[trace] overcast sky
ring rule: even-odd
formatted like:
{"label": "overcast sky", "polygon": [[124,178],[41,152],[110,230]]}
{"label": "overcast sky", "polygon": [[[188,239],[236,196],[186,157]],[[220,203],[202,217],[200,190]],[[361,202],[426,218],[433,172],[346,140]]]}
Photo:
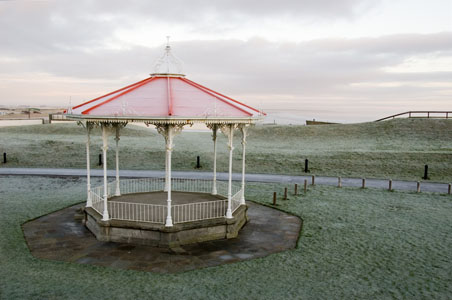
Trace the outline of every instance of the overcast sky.
{"label": "overcast sky", "polygon": [[167,34],[171,37],[172,52],[184,62],[184,72],[188,78],[278,116],[284,115],[289,119],[303,118],[349,122],[369,120],[408,110],[452,110],[452,0],[286,0],[275,1],[249,0],[205,1],[195,0],[165,1],[111,0],[107,1],[21,0],[0,1],[0,105],[47,105],[68,107],[70,98],[74,105],[147,77],[153,70],[153,63],[163,52]]}

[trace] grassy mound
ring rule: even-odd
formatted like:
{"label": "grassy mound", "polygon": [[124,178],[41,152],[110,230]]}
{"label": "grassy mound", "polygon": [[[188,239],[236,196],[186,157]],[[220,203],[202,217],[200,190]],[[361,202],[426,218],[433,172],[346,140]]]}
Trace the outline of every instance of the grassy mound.
{"label": "grassy mound", "polygon": [[[247,145],[247,170],[251,173],[273,173],[299,175],[303,174],[304,160],[309,158],[311,174],[334,176],[390,178],[418,180],[423,176],[424,165],[428,163],[431,181],[452,182],[452,120],[424,119],[396,119],[391,121],[354,124],[339,124],[316,126],[257,126],[251,129]],[[53,124],[16,127],[8,127],[0,128],[1,152],[8,152],[9,162],[5,167],[24,167],[85,168],[85,134],[84,129],[73,124]],[[164,139],[154,131],[144,128],[129,125],[122,134],[120,145],[121,169],[164,169]],[[212,144],[210,132],[185,132],[176,137],[173,155],[173,170],[194,170],[197,155],[201,156],[202,171],[212,170]],[[228,155],[225,138],[220,134],[218,144],[218,171],[227,171]],[[92,141],[92,161],[95,168],[101,145],[100,132],[95,129]],[[234,171],[239,172],[241,167],[241,155],[240,134],[237,134],[235,144]],[[114,168],[114,154],[109,155],[109,168]],[[113,136],[110,140],[110,149],[114,149]]]}

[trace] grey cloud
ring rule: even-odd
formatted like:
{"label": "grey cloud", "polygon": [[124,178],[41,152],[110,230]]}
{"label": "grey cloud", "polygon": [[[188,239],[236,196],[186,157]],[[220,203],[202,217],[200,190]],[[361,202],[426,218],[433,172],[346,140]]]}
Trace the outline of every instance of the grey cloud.
{"label": "grey cloud", "polygon": [[374,5],[381,1],[361,0],[343,0],[339,1],[323,0],[312,1],[310,0],[294,0],[272,1],[248,0],[230,0],[226,1],[220,0],[205,1],[199,0],[186,1],[182,0],[152,1],[130,0],[125,6],[124,1],[119,0],[101,1],[90,1],[85,0],[76,2],[78,8],[87,11],[106,12],[112,14],[133,14],[155,18],[160,18],[169,22],[188,21],[192,21],[202,18],[206,15],[225,15],[230,18],[238,15],[254,17],[281,15],[304,16],[314,15],[317,17],[335,18],[348,17],[352,17],[362,9]]}
{"label": "grey cloud", "polygon": [[[245,41],[237,40],[189,41],[172,43],[174,53],[185,62],[185,71],[189,78],[235,97],[244,97],[253,104],[261,100],[265,105],[273,103],[281,96],[290,96],[296,104],[310,97],[314,104],[328,98],[348,99],[349,103],[371,106],[387,105],[397,97],[405,101],[426,101],[430,99],[444,100],[448,87],[426,87],[425,82],[452,82],[452,66],[448,72],[404,73],[384,73],[383,68],[399,65],[411,56],[429,54],[436,56],[452,56],[452,31],[433,34],[402,34],[372,38],[315,40],[299,43],[275,43],[256,38]],[[367,5],[365,1],[294,1],[263,3],[259,5],[253,1],[191,2],[187,1],[159,2],[132,1],[126,6],[123,1],[83,1],[40,1],[26,7],[0,3],[0,75],[3,79],[1,103],[8,94],[8,76],[16,76],[46,73],[57,78],[73,79],[74,90],[89,98],[111,90],[114,82],[122,85],[145,77],[152,72],[152,63],[163,51],[163,46],[151,48],[139,47],[116,50],[105,47],[106,42],[113,39],[115,30],[129,25],[130,20],[135,18],[139,21],[157,19],[178,23],[190,22],[197,18],[202,25],[204,16],[210,13],[225,12],[225,17],[240,18],[246,16],[297,15],[304,18],[311,15],[351,17],[359,5]],[[16,100],[33,99],[56,102],[59,96],[38,96],[36,91],[16,88],[13,93]],[[401,82],[402,86],[359,86],[354,83],[380,84],[378,83]],[[55,94],[64,94],[65,90],[58,90]],[[83,92],[88,85],[90,92]],[[88,84],[91,80],[99,85]],[[69,90],[70,83],[63,85]],[[344,100],[337,100],[342,106]]]}
{"label": "grey cloud", "polygon": [[252,40],[248,42],[234,41],[199,42],[181,43],[177,45],[183,52],[179,56],[189,63],[186,67],[205,81],[220,81],[222,77],[230,81],[234,79],[242,83],[235,88],[241,93],[249,92],[257,87],[264,92],[275,93],[287,91],[294,92],[314,92],[320,90],[330,90],[336,86],[350,84],[355,82],[425,80],[450,80],[450,73],[444,72],[421,74],[400,74],[383,72],[381,68],[393,66],[403,63],[405,59],[413,55],[450,53],[448,44],[441,42],[445,39],[452,39],[452,33],[441,33],[428,36],[429,41],[438,47],[414,47],[417,43],[422,44],[426,40],[425,35],[398,35],[397,37],[408,42],[391,52],[387,51],[386,44],[391,44],[395,37],[384,37],[372,40],[374,51],[369,51],[368,41],[362,39],[343,41],[339,40],[323,41],[324,47],[320,47],[318,41],[282,45],[261,40]]}
{"label": "grey cloud", "polygon": [[367,8],[379,1],[363,0],[345,0],[341,1],[323,0],[312,1],[308,0],[262,1],[253,0],[205,1],[198,0],[188,1],[183,0],[153,1],[132,0],[125,2],[121,0],[97,1],[83,0],[75,1],[63,0],[59,1],[51,0],[47,1],[6,1],[0,2],[0,35],[2,39],[0,50],[3,55],[40,54],[59,52],[74,49],[89,49],[102,48],[108,39],[114,39],[115,30],[146,22],[163,21],[172,24],[183,24],[196,30],[226,30],[230,27],[235,28],[245,21],[269,17],[288,18],[286,17],[298,18],[311,17],[315,19],[321,19],[352,18],[357,12],[361,12],[363,7]]}
{"label": "grey cloud", "polygon": [[[382,68],[400,64],[409,56],[414,55],[450,53],[448,43],[441,42],[445,39],[452,39],[452,32],[428,35],[403,35],[384,37],[377,39],[333,40],[316,41],[288,44],[278,44],[259,39],[253,39],[246,42],[237,40],[173,42],[173,52],[185,62],[185,72],[190,77],[235,93],[269,93],[273,94],[296,93],[308,93],[315,94],[333,92],[339,87],[358,82],[421,81],[445,81],[451,78],[450,72],[410,73],[383,73]],[[5,74],[29,72],[45,72],[57,76],[90,79],[114,79],[134,76],[140,78],[152,73],[152,62],[162,54],[163,48],[134,47],[128,50],[111,50],[101,49],[88,52],[74,49],[46,55],[26,56],[23,61],[0,62],[1,72]],[[386,49],[398,38],[407,42],[390,52]],[[423,44],[427,40],[436,47],[416,47],[417,44]]]}
{"label": "grey cloud", "polygon": [[352,52],[358,48],[361,53],[366,52],[376,54],[414,54],[422,52],[426,52],[443,51],[452,52],[452,32],[439,32],[441,33],[429,34],[398,34],[394,35],[371,38],[343,39],[328,39],[313,41],[309,43],[312,49],[329,49],[335,52],[341,52],[348,51]]}

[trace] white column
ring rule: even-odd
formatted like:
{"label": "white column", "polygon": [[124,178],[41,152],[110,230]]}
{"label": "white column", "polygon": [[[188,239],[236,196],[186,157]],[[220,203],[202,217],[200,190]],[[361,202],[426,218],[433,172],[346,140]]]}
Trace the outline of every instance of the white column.
{"label": "white column", "polygon": [[231,207],[232,195],[232,165],[233,145],[233,137],[234,125],[232,124],[230,125],[229,126],[229,136],[228,134],[229,142],[228,144],[229,148],[229,173],[228,194],[228,201],[227,205],[228,205],[226,214],[226,218],[232,218],[232,211]]}
{"label": "white column", "polygon": [[87,198],[86,207],[92,207],[91,189],[90,178],[90,139],[91,123],[90,125],[87,121],[86,126],[87,134],[86,149],[86,153],[87,173]]}
{"label": "white column", "polygon": [[246,129],[245,125],[243,125],[241,126],[242,138],[242,173],[241,198],[240,203],[241,205],[245,205],[245,196],[244,198],[245,192],[245,162],[246,142]]}
{"label": "white column", "polygon": [[107,204],[108,196],[108,192],[107,171],[107,161],[108,139],[108,130],[105,125],[102,125],[102,132],[103,148],[102,146],[103,154],[103,166],[104,188],[104,192],[103,199],[104,207],[102,220],[105,221],[109,220],[108,206]]}
{"label": "white column", "polygon": [[116,135],[115,139],[116,145],[116,185],[115,196],[120,196],[120,190],[119,165],[119,144],[120,136],[119,132],[120,130],[119,123],[116,127]]}
{"label": "white column", "polygon": [[213,180],[212,195],[216,195],[217,194],[216,179],[217,175],[216,168],[216,159],[217,153],[216,148],[217,130],[217,125],[214,125],[212,131],[213,129],[212,140],[213,138],[214,153],[213,172]]}
{"label": "white column", "polygon": [[165,177],[164,192],[167,192],[168,190],[168,152],[166,152],[165,157]]}
{"label": "white column", "polygon": [[165,226],[168,227],[174,226],[173,225],[171,213],[171,188],[172,190],[171,183],[171,156],[172,152],[173,130],[173,125],[167,125],[166,151],[167,159],[167,216]]}

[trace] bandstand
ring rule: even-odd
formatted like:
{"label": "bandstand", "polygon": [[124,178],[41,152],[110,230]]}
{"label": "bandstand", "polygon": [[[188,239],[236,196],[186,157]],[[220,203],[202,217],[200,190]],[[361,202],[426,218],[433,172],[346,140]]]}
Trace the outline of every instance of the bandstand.
{"label": "bandstand", "polygon": [[[87,137],[86,145],[87,175],[87,199],[85,209],[85,224],[98,240],[173,247],[203,241],[236,237],[239,231],[247,223],[247,206],[245,200],[245,155],[247,128],[261,119],[264,114],[260,111],[190,80],[182,74],[180,61],[171,53],[171,48],[167,44],[164,54],[156,63],[154,72],[148,78],[71,108],[66,112],[66,118],[75,120],[86,129]],[[166,141],[165,178],[119,179],[119,145],[122,130],[128,123],[141,123],[155,127]],[[205,124],[212,132],[214,158],[212,179],[207,180],[172,178],[171,169],[172,154],[175,136],[179,134],[186,125]],[[102,132],[103,186],[91,187],[90,176],[90,138],[93,128],[100,128]],[[227,182],[217,181],[216,158],[218,132],[222,132],[228,138],[229,158],[229,174]],[[233,143],[236,132],[240,132],[242,149],[242,176],[239,184],[232,181]],[[107,173],[108,138],[114,135],[115,145],[116,177],[114,181],[108,182]]]}

